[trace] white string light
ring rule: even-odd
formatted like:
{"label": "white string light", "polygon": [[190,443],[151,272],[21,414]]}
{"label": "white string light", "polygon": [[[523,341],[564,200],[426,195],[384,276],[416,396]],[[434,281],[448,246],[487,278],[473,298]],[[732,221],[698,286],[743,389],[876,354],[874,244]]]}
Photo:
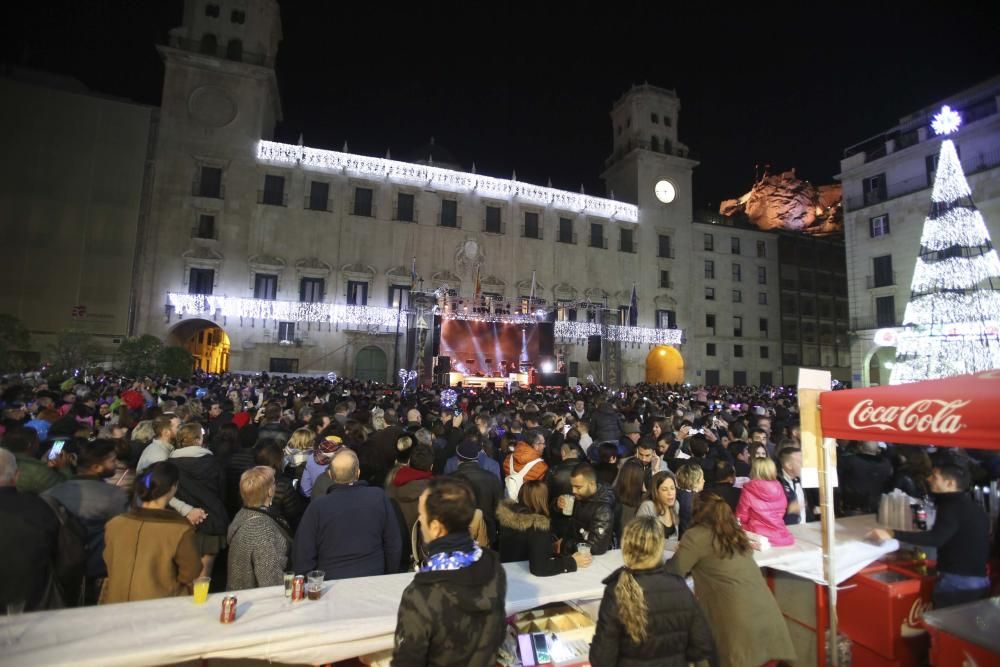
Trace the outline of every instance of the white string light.
{"label": "white string light", "polygon": [[395,326],[400,310],[386,307],[356,306],[326,303],[309,303],[209,295],[198,295],[178,293],[167,293],[167,301],[180,315],[212,315],[219,312],[220,316],[295,322],[316,322],[345,323],[381,327]]}
{"label": "white string light", "polygon": [[582,339],[592,336],[602,336],[607,340],[614,342],[659,345],[680,345],[683,340],[683,331],[679,329],[659,329],[644,327],[635,327],[612,325],[603,327],[599,324],[588,322],[556,321],[553,334],[557,337]]}
{"label": "white string light", "polygon": [[931,125],[931,126],[936,135],[946,135],[956,132],[961,124],[961,116],[947,105],[944,105],[939,113],[934,116]]}
{"label": "white string light", "polygon": [[486,197],[516,199],[531,203],[633,223],[638,223],[638,207],[632,204],[509,180],[386,159],[279,143],[261,140],[257,144],[257,160],[287,164],[300,164],[305,167],[350,172],[361,176],[426,185],[438,189],[460,192],[475,192]]}
{"label": "white string light", "polygon": [[968,247],[985,246],[990,237],[981,213],[977,210],[964,207],[959,207],[947,211],[935,218],[928,218],[925,222],[921,239],[921,246],[932,251],[937,251],[946,249],[956,245]]}
{"label": "white string light", "polygon": [[1000,261],[994,249],[984,254],[971,257],[951,257],[946,259],[929,261],[922,257],[917,257],[911,288],[912,293],[922,293],[946,289],[968,289],[978,285],[988,278],[1000,276]]}
{"label": "white string light", "polygon": [[990,319],[1000,317],[1000,292],[993,290],[979,290],[964,294],[949,292],[938,292],[912,297],[906,307],[902,325],[919,325],[934,322],[959,322],[969,317],[970,314],[980,314]]}
{"label": "white string light", "polygon": [[936,203],[949,203],[954,202],[963,197],[971,197],[971,192],[966,179],[954,145],[950,139],[946,139],[941,144],[932,195],[932,201]]}

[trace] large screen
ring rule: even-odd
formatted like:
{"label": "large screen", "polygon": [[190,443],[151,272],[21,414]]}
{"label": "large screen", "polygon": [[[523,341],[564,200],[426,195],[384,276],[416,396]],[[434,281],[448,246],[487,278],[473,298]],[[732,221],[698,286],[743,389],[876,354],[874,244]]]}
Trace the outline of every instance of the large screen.
{"label": "large screen", "polygon": [[441,321],[439,355],[451,357],[451,369],[467,375],[499,375],[515,371],[522,363],[538,366],[541,357],[553,355],[553,324],[545,322],[527,325],[465,320],[446,320]]}

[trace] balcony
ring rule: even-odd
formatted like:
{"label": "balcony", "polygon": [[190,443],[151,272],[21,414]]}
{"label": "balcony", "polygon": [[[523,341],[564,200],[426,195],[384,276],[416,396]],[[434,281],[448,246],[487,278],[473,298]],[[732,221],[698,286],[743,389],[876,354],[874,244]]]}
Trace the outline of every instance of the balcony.
{"label": "balcony", "polygon": [[561,243],[577,245],[577,233],[564,233],[560,232],[557,238],[557,242]]}
{"label": "balcony", "polygon": [[876,276],[870,275],[866,276],[866,285],[867,289],[897,286],[897,274],[894,270],[890,276]]}
{"label": "balcony", "polygon": [[673,259],[675,258],[675,253],[673,248],[668,248],[665,252],[661,250],[657,256],[658,258]]}
{"label": "balcony", "polygon": [[636,253],[637,249],[636,245],[634,241],[630,242],[625,242],[621,240],[618,245],[618,250],[621,252]]}
{"label": "balcony", "polygon": [[192,196],[201,197],[212,199],[225,199],[225,185],[220,185],[216,188],[205,186],[199,181],[196,180],[192,185],[191,192]]}
{"label": "balcony", "polygon": [[607,239],[603,237],[599,239],[591,236],[589,247],[596,248],[607,249]]}
{"label": "balcony", "polygon": [[257,197],[257,203],[264,205],[283,206],[287,207],[287,193],[282,192],[263,190],[258,190]]}
{"label": "balcony", "polygon": [[356,202],[352,200],[350,210],[352,215],[359,217],[367,217],[372,218],[376,217],[377,211],[377,207],[373,202],[365,212],[364,207],[358,207]]}
{"label": "balcony", "polygon": [[202,225],[193,225],[191,231],[191,238],[194,239],[208,241],[218,241],[218,229],[214,224],[210,226]]}
{"label": "balcony", "polygon": [[323,199],[307,196],[304,198],[303,209],[308,210],[326,212],[332,211],[332,198]]}
{"label": "balcony", "polygon": [[495,224],[491,224],[488,221],[484,220],[482,231],[489,234],[503,235],[506,234],[506,223],[501,221],[501,222]]}
{"label": "balcony", "polygon": [[438,214],[438,226],[453,229],[462,229],[462,216],[457,216],[447,217],[442,214]]}
{"label": "balcony", "polygon": [[892,319],[884,318],[880,318],[876,316],[869,316],[865,317],[851,317],[851,331],[873,330],[877,329],[898,327],[902,326],[901,317],[894,316]]}

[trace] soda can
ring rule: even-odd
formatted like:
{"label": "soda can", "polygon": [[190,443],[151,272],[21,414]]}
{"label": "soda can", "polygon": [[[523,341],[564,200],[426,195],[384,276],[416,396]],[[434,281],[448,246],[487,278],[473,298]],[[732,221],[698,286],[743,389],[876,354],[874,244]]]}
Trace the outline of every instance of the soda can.
{"label": "soda can", "polygon": [[221,600],[220,623],[226,624],[233,623],[236,618],[237,597],[232,595],[227,595]]}
{"label": "soda can", "polygon": [[303,600],[305,596],[305,575],[296,575],[293,582],[292,599],[293,602],[297,602]]}

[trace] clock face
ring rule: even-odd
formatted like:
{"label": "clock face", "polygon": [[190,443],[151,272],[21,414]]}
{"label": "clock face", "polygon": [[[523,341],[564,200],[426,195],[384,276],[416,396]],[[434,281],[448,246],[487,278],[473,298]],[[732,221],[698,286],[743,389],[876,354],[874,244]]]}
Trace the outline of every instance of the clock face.
{"label": "clock face", "polygon": [[657,199],[664,203],[670,203],[675,199],[676,193],[675,189],[672,183],[666,180],[661,180],[656,183],[654,191]]}

